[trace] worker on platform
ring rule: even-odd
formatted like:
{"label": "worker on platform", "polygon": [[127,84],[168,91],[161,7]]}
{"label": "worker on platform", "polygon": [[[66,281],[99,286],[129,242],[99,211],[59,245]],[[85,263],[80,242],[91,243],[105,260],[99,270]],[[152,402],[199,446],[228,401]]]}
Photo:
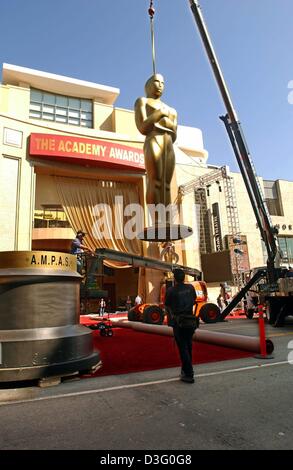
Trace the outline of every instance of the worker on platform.
{"label": "worker on platform", "polygon": [[90,254],[95,254],[92,250],[85,245],[84,246],[83,240],[86,234],[87,233],[81,230],[78,230],[76,234],[76,238],[72,240],[70,253],[76,255],[77,257],[77,270],[81,275],[84,264],[82,254],[82,253],[87,252],[92,253]]}

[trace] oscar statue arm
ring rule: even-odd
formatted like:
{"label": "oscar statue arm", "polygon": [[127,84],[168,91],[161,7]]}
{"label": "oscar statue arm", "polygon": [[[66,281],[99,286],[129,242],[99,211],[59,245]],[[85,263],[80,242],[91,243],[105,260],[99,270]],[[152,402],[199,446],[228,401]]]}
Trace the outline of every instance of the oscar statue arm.
{"label": "oscar statue arm", "polygon": [[141,134],[148,135],[153,129],[155,124],[159,122],[163,118],[168,119],[168,111],[163,107],[159,109],[154,111],[148,116],[146,111],[147,99],[145,98],[138,98],[135,103],[134,109],[135,111],[135,119],[136,125]]}
{"label": "oscar statue arm", "polygon": [[169,117],[162,118],[166,128],[167,126],[171,131],[172,129],[172,139],[173,143],[176,141],[177,137],[177,113],[174,109],[170,109],[169,113]]}

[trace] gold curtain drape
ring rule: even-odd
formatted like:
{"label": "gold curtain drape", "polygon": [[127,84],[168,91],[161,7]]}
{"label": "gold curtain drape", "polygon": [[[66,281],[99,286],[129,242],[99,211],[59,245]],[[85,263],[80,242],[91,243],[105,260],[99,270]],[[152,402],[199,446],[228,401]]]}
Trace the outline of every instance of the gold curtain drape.
{"label": "gold curtain drape", "polygon": [[[139,204],[139,195],[137,186],[132,184],[109,181],[100,181],[89,179],[70,178],[70,177],[55,176],[56,188],[65,213],[73,229],[76,231],[80,229],[85,231],[87,235],[84,240],[84,244],[93,250],[97,248],[107,248],[124,252],[142,255],[142,242],[135,237],[131,238],[125,237],[124,231],[125,223],[132,217],[124,215],[124,210],[127,205],[132,204]],[[125,265],[111,261],[106,263],[110,266],[117,267],[125,267]]]}

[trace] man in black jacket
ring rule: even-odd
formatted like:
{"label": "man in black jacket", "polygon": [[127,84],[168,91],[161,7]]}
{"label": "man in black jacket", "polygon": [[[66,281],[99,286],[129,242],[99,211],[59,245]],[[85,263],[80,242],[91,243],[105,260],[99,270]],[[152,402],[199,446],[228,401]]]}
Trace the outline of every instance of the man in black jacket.
{"label": "man in black jacket", "polygon": [[[167,289],[165,303],[165,305],[169,313],[169,317],[172,320],[168,323],[173,327],[174,336],[180,355],[182,366],[180,379],[185,382],[190,383],[194,383],[194,373],[192,363],[192,339],[195,329],[195,318],[193,318],[193,310],[196,298],[196,293],[194,287],[190,284],[184,284],[185,274],[182,269],[175,269],[174,272],[175,285]],[[194,325],[181,325],[180,319],[183,315],[185,319],[191,317],[191,322],[192,324],[194,319]]]}

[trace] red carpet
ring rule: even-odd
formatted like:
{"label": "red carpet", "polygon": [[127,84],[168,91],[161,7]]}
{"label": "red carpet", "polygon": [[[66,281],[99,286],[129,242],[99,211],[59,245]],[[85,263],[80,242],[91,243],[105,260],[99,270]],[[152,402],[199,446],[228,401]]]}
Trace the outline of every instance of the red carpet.
{"label": "red carpet", "polygon": [[244,310],[240,309],[235,309],[225,318],[228,319],[246,319],[246,316]]}
{"label": "red carpet", "polygon": [[[130,329],[113,327],[113,337],[102,337],[98,330],[93,331],[95,349],[99,350],[103,365],[101,369],[96,372],[95,376],[123,374],[134,372],[176,367],[180,367],[180,361],[176,346],[173,337],[169,337],[137,332]],[[229,360],[252,356],[255,354],[253,353],[236,349],[195,342],[193,346],[193,363],[198,364],[225,360]],[[82,323],[89,323],[88,320],[82,320]]]}

